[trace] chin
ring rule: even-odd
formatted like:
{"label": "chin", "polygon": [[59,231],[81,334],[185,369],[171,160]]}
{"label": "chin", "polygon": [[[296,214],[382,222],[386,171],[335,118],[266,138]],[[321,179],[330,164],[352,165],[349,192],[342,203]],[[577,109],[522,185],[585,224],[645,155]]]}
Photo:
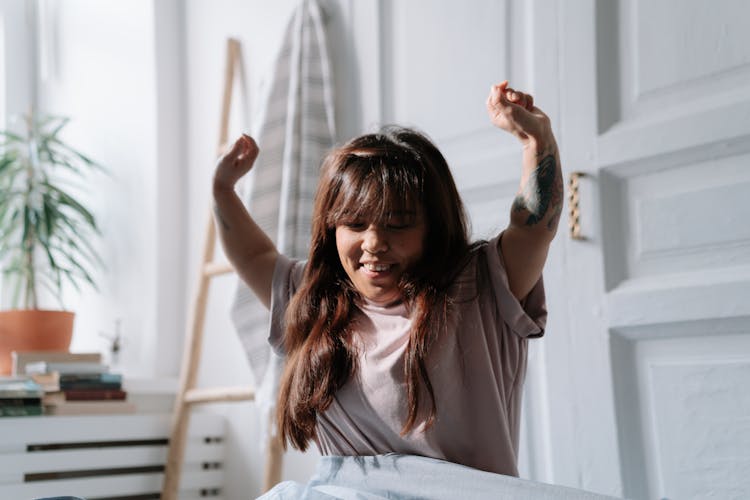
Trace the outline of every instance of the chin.
{"label": "chin", "polygon": [[382,294],[384,295],[376,294],[371,294],[367,295],[363,295],[370,301],[379,305],[385,305],[393,303],[401,300],[400,294]]}

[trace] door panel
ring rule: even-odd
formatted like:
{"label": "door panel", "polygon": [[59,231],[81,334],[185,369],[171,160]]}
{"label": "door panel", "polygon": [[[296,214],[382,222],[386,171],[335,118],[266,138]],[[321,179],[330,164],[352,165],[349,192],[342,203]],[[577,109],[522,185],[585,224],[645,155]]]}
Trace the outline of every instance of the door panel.
{"label": "door panel", "polygon": [[481,97],[487,94],[490,82],[495,81],[499,75],[508,75],[508,58],[506,52],[509,34],[506,1],[483,0],[472,4],[472,8],[456,8],[454,2],[442,1],[419,0],[406,2],[384,1],[384,79],[386,95],[385,118],[391,118],[400,123],[409,122],[418,126],[430,124],[429,134],[439,140],[454,140],[462,136],[486,131],[487,120]]}
{"label": "door panel", "polygon": [[608,236],[603,242],[607,259],[607,289],[612,290],[633,281],[661,280],[664,276],[686,271],[694,273],[750,264],[750,203],[745,203],[750,189],[750,154],[737,154],[721,157],[714,151],[711,158],[701,159],[697,153],[688,159],[682,150],[679,158],[667,165],[663,160],[650,169],[648,160],[644,160],[638,173],[625,171],[616,167],[605,170],[600,178],[609,201],[604,206],[603,218],[609,227],[603,229]]}
{"label": "door panel", "polygon": [[[750,332],[746,317],[740,325],[738,321],[694,322],[612,330],[613,366],[621,443],[626,486],[633,498],[741,498],[750,490],[750,481],[745,473],[750,465],[750,427],[747,417],[750,412],[750,394],[745,387],[750,375]],[[665,338],[664,330],[679,330],[680,335]]]}
{"label": "door panel", "polygon": [[746,167],[750,148],[750,36],[737,19],[750,18],[750,4],[726,1],[709,5],[702,2],[595,2],[582,0],[562,13],[563,108],[587,110],[578,116],[563,112],[563,150],[587,174],[581,208],[588,239],[566,243],[569,280],[571,319],[568,334],[577,348],[568,351],[575,390],[573,401],[552,403],[575,417],[572,431],[581,444],[572,477],[559,479],[592,489],[638,498],[734,498],[750,491],[741,469],[747,466],[747,416],[750,331],[745,325],[750,309],[750,243],[748,191],[750,175]]}
{"label": "door panel", "polygon": [[474,237],[490,237],[507,225],[510,205],[517,189],[521,155],[516,140],[488,126],[483,104],[490,84],[507,77],[517,87],[530,90],[552,121],[560,146],[564,173],[581,170],[580,203],[583,240],[571,239],[562,223],[544,273],[550,315],[545,339],[531,344],[524,408],[520,464],[522,477],[635,498],[732,498],[748,494],[750,487],[739,471],[748,464],[747,390],[750,305],[750,205],[745,200],[750,178],[750,33],[743,27],[750,14],[750,3],[728,0],[707,4],[701,0],[649,2],[571,0],[563,5],[553,0],[473,2],[470,7],[446,0],[381,1],[354,7],[377,11],[379,44],[368,52],[372,67],[363,70],[363,84],[372,90],[364,121],[414,125],[430,134],[447,157],[472,220]]}
{"label": "door panel", "polygon": [[[451,0],[416,0],[404,2],[381,1],[382,47],[381,61],[382,95],[382,122],[416,126],[434,139],[450,164],[468,210],[472,214],[473,232],[476,237],[491,237],[507,225],[510,204],[517,190],[520,173],[520,148],[516,139],[490,126],[484,104],[491,85],[506,77],[522,89],[526,79],[522,45],[512,37],[518,33],[518,20],[526,15],[523,3],[492,0],[474,1],[470,8],[456,6]],[[513,49],[516,53],[513,62],[510,55]]]}

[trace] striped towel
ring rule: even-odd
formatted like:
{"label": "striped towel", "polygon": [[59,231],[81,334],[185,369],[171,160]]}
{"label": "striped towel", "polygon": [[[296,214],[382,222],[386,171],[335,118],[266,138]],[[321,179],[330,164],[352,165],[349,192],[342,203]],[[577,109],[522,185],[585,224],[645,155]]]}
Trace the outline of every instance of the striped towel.
{"label": "striped towel", "polygon": [[[246,204],[255,221],[274,241],[279,252],[294,258],[306,258],[309,248],[312,204],[322,158],[333,145],[335,138],[332,80],[321,9],[316,0],[301,0],[288,25],[280,51],[277,57],[266,105],[257,136],[261,151],[251,172],[247,189]],[[269,332],[269,313],[240,279],[231,309],[231,316],[257,381],[263,380],[263,385],[272,385],[271,389],[261,387],[258,396],[274,397],[281,361],[273,358],[267,340]]]}

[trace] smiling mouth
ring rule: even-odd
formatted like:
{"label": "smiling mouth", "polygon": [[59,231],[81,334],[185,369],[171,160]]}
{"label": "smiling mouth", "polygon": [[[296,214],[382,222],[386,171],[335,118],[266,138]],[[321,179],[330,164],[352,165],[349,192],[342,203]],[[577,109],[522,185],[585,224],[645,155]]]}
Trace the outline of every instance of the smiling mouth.
{"label": "smiling mouth", "polygon": [[367,271],[374,272],[382,272],[386,271],[390,269],[392,265],[390,264],[378,264],[366,263],[362,265]]}

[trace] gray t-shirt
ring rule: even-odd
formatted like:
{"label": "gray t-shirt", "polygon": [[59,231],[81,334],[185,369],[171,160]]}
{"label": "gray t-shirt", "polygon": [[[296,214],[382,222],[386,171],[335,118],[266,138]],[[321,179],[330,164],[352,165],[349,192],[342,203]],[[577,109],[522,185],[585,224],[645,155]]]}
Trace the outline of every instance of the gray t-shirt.
{"label": "gray t-shirt", "polygon": [[[449,292],[453,302],[447,331],[438,336],[425,359],[436,402],[436,421],[425,432],[424,425],[430,409],[428,393],[423,388],[416,428],[402,437],[400,433],[407,416],[407,394],[403,366],[404,354],[412,321],[407,304],[383,307],[367,303],[357,304],[354,333],[360,349],[359,370],[336,394],[333,403],[323,414],[318,415],[316,443],[323,455],[374,455],[392,452],[437,458],[491,472],[516,476],[522,389],[526,368],[528,338],[543,336],[546,319],[545,294],[541,278],[521,304],[512,294],[499,248],[501,234],[475,251],[465,268],[459,273]],[[283,356],[283,318],[286,307],[301,281],[305,263],[279,256],[273,278],[271,345]]]}

